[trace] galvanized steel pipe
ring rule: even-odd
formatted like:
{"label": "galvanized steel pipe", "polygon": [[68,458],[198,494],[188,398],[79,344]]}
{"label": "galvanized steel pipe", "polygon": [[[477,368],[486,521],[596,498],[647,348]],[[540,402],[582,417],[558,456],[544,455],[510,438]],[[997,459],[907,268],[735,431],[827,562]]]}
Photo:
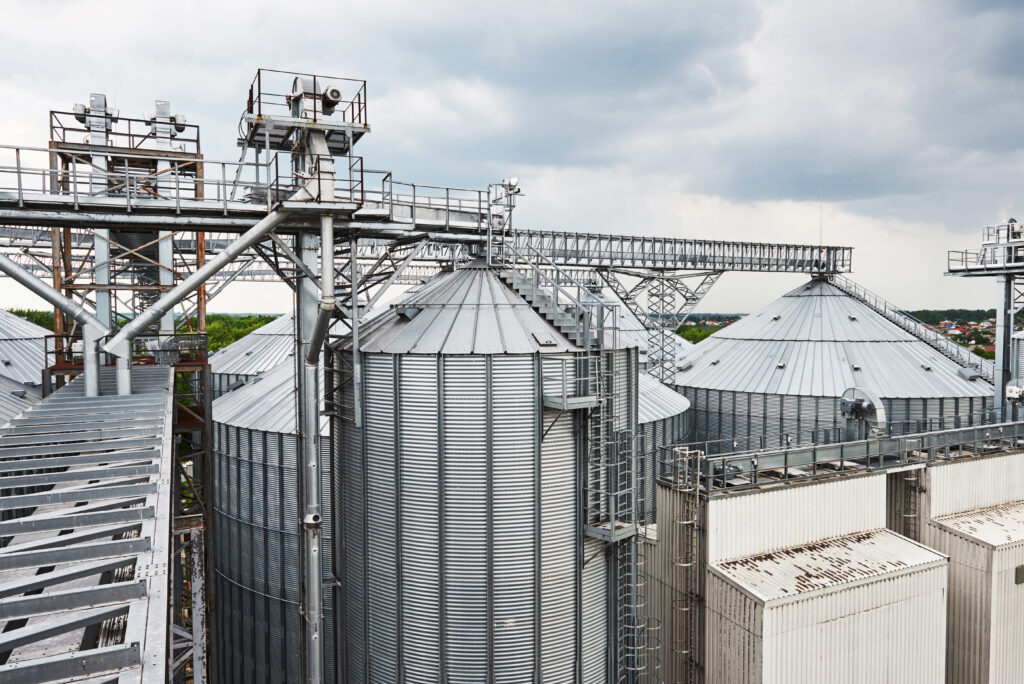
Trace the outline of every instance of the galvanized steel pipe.
{"label": "galvanized steel pipe", "polygon": [[98,341],[109,334],[109,329],[98,320],[84,307],[65,296],[51,286],[30,274],[6,255],[0,254],[0,270],[42,298],[69,315],[83,326],[83,368],[85,379],[85,396],[99,396],[99,372]]}
{"label": "galvanized steel pipe", "polygon": [[318,365],[324,341],[327,335],[335,307],[334,284],[333,253],[334,236],[333,227],[333,216],[325,215],[321,217],[321,290],[320,309],[309,345],[309,349],[306,356],[306,363],[315,367]]}

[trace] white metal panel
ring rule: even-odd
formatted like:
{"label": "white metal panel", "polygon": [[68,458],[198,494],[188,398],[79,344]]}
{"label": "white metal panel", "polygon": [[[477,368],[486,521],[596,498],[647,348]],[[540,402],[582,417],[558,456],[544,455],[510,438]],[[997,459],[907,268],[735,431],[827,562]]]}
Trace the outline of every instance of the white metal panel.
{"label": "white metal panel", "polygon": [[926,511],[932,518],[1015,501],[1024,500],[1024,453],[1012,453],[978,459],[963,459],[935,465],[927,469],[928,484],[926,498],[929,507]]}
{"label": "white metal panel", "polygon": [[830,481],[775,489],[762,489],[751,493],[716,497],[708,501],[708,563],[772,551],[857,532],[885,527],[885,474],[871,475],[845,477]]}
{"label": "white metal panel", "polygon": [[[718,573],[707,573],[707,633],[706,646],[708,681],[793,684],[829,682],[901,682],[928,684],[944,681],[945,661],[946,564],[939,554],[931,554],[939,560],[864,581],[835,585],[825,591],[812,591],[794,599],[764,603]],[[917,546],[905,539],[904,544]]]}

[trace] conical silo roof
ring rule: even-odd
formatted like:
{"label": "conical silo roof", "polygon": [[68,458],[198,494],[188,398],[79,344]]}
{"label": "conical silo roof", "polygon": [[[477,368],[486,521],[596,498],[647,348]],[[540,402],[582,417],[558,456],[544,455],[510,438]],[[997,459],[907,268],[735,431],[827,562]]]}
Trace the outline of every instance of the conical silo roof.
{"label": "conical silo roof", "polygon": [[42,384],[42,369],[47,365],[45,353],[45,337],[53,333],[20,317],[0,309],[0,376],[4,376],[24,385],[37,386]]}
{"label": "conical silo roof", "polygon": [[4,376],[0,376],[0,427],[4,427],[14,418],[40,400],[38,390],[27,387],[23,384]]}
{"label": "conical silo roof", "polygon": [[690,401],[685,397],[660,382],[646,373],[640,373],[638,387],[638,424],[643,424],[661,420],[684,413],[690,408]]}
{"label": "conical silo roof", "polygon": [[961,366],[825,280],[814,279],[693,346],[685,355],[684,369],[676,375],[677,386],[765,394],[829,397],[841,396],[848,387],[861,386],[887,398],[930,398],[991,396],[992,386],[981,380],[968,380],[959,373]]}
{"label": "conical silo roof", "polygon": [[454,272],[438,276],[418,291],[403,296],[384,313],[360,329],[360,350],[370,353],[457,354],[522,354],[578,351],[579,347],[564,335],[521,296],[503,281],[501,271],[480,262],[474,262]]}
{"label": "conical silo roof", "polygon": [[[238,376],[254,376],[271,370],[290,358],[294,350],[294,313],[286,313],[214,353],[210,357],[211,373]],[[336,320],[332,325],[332,333],[341,334],[348,330],[343,321]]]}
{"label": "conical silo roof", "polygon": [[[264,374],[254,381],[216,399],[212,404],[214,419],[217,423],[253,430],[291,434],[296,434],[296,385],[294,360],[289,359]],[[321,434],[329,434],[329,418],[321,415]],[[322,375],[322,365],[318,372]],[[323,400],[321,392],[321,409]]]}

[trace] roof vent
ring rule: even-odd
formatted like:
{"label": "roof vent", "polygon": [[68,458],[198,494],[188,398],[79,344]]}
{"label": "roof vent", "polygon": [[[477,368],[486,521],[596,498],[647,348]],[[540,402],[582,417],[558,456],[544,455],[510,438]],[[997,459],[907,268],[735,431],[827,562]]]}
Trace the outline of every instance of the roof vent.
{"label": "roof vent", "polygon": [[786,362],[780,362],[777,364],[777,368],[780,369],[784,369],[786,364],[784,363]]}
{"label": "roof vent", "polygon": [[861,366],[858,364],[854,364],[856,363],[850,365],[853,371],[859,371],[861,370]]}
{"label": "roof vent", "polygon": [[14,390],[10,392],[14,396],[18,398],[24,398],[26,395],[26,390]]}
{"label": "roof vent", "polygon": [[930,365],[922,363],[921,366],[922,369],[926,371],[931,371],[932,369]]}
{"label": "roof vent", "polygon": [[850,321],[857,321],[857,317],[855,315],[851,314],[848,317]]}
{"label": "roof vent", "polygon": [[779,320],[780,320],[781,316],[782,315],[776,314],[772,316],[772,320],[776,321]]}
{"label": "roof vent", "polygon": [[973,368],[958,368],[958,374],[965,379],[971,381],[976,380],[980,377],[980,373],[977,369]]}
{"label": "roof vent", "polygon": [[690,369],[693,365],[692,361],[687,360],[682,363],[683,364],[679,367],[679,371],[684,372]]}
{"label": "roof vent", "polygon": [[532,334],[539,346],[546,347],[557,346],[557,340],[549,331],[534,331]]}
{"label": "roof vent", "polygon": [[711,360],[711,365],[716,365],[719,363],[720,359],[716,359],[712,361]]}
{"label": "roof vent", "polygon": [[417,307],[407,306],[399,306],[395,308],[395,310],[398,316],[404,320],[411,321],[420,313],[421,309]]}

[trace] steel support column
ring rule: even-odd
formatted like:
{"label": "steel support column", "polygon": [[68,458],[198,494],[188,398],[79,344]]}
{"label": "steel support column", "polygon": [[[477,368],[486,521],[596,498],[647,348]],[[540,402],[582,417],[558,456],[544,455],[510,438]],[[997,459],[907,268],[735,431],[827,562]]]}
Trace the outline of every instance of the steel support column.
{"label": "steel support column", "polygon": [[996,277],[998,290],[999,304],[997,310],[994,381],[995,388],[994,407],[1002,417],[1006,403],[1006,386],[1011,378],[1011,344],[1014,326],[1014,277],[1010,275],[1001,275]]}

